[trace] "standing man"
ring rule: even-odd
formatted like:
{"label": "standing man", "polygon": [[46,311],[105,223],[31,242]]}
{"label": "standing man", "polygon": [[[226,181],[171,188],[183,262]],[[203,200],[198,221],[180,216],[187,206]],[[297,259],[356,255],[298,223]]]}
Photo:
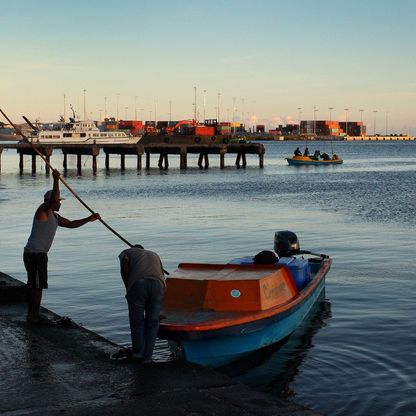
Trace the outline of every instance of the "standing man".
{"label": "standing man", "polygon": [[85,218],[72,221],[60,216],[57,212],[60,208],[62,198],[60,198],[59,181],[60,174],[58,170],[53,170],[53,189],[46,192],[44,196],[44,202],[38,207],[34,216],[32,228],[28,241],[24,249],[23,258],[28,277],[27,283],[28,291],[28,305],[27,322],[34,324],[49,324],[49,319],[45,316],[40,314],[40,307],[42,296],[42,290],[48,288],[48,281],[47,266],[48,258],[47,254],[52,244],[58,226],[69,228],[77,228],[89,222],[94,221],[100,218],[98,213],[93,214]]}
{"label": "standing man", "polygon": [[126,296],[129,312],[129,319],[132,343],[132,358],[143,363],[148,363],[152,362],[152,355],[159,327],[160,315],[164,293],[166,285],[163,266],[159,256],[154,252],[144,249],[140,244],[133,247],[122,251],[119,256],[121,269],[120,270],[123,281],[126,288]]}

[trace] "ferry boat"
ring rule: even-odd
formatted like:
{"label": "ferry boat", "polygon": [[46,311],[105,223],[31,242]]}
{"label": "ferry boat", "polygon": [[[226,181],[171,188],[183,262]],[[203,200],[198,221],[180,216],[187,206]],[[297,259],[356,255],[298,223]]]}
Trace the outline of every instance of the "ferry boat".
{"label": "ferry boat", "polygon": [[[275,233],[275,251],[262,252],[255,256],[249,256],[232,260],[228,264],[182,263],[167,279],[167,289],[164,301],[159,332],[159,337],[167,340],[171,351],[178,358],[198,364],[216,367],[220,367],[245,357],[255,351],[283,340],[295,331],[324,292],[325,277],[331,266],[332,260],[328,256],[300,250],[297,236],[288,230]],[[263,253],[263,261],[259,260]]]}
{"label": "ferry boat", "polygon": [[69,123],[64,124],[59,130],[41,130],[34,133],[28,138],[32,143],[41,144],[134,144],[140,141],[141,136],[134,136],[121,131],[111,131],[101,132],[93,121],[76,121],[72,118]]}

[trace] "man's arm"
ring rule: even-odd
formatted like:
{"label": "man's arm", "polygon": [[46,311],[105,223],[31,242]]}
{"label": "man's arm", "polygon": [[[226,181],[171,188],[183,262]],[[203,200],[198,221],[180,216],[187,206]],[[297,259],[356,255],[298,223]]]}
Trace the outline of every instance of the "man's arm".
{"label": "man's arm", "polygon": [[61,216],[59,216],[58,221],[58,225],[62,227],[69,228],[77,228],[82,226],[89,222],[91,222],[95,221],[100,218],[100,214],[96,213],[94,213],[87,217],[81,219],[73,220],[72,221]]}

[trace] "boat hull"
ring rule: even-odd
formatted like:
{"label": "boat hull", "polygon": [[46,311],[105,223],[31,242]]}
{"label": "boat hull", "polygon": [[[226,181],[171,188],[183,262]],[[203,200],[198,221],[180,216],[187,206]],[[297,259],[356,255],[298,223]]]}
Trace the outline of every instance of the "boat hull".
{"label": "boat hull", "polygon": [[316,160],[309,158],[303,157],[301,158],[286,158],[287,161],[289,165],[317,165],[321,166],[330,165],[338,165],[343,163],[342,159],[320,160]]}

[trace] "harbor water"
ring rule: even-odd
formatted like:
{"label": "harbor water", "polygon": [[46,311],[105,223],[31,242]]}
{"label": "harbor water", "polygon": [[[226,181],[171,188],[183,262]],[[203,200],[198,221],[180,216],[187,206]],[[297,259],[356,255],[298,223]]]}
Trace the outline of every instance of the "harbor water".
{"label": "harbor water", "polygon": [[[136,171],[136,158],[126,158],[126,171],[120,172],[118,157],[111,158],[110,172],[104,169],[104,156],[98,157],[98,174],[92,175],[91,160],[84,159],[82,176],[76,173],[76,158],[68,158],[69,169],[65,178],[84,200],[127,240],[159,253],[166,269],[172,272],[179,262],[222,262],[272,248],[275,230],[290,230],[297,233],[302,249],[329,254],[333,259],[333,265],[327,277],[325,296],[298,330],[283,344],[255,354],[250,360],[227,367],[224,371],[256,389],[267,391],[276,396],[293,398],[296,402],[328,415],[359,415],[410,416],[416,414],[416,333],[414,326],[416,315],[416,278],[415,267],[416,245],[416,142],[333,142],[334,151],[344,158],[344,165],[289,167],[284,157],[291,156],[297,146],[304,148],[305,142],[266,142],[265,169],[259,169],[257,156],[247,156],[247,169],[236,169],[232,156],[226,157],[226,169],[219,169],[219,158],[210,157],[210,169],[197,169],[197,156],[188,156],[188,170],[179,170],[179,157],[171,157],[168,171],[159,171],[155,155],[150,170]],[[59,228],[49,256],[49,288],[44,294],[43,305],[120,344],[129,345],[128,317],[123,285],[119,273],[118,254],[127,246],[97,221],[75,230]],[[30,173],[30,156],[25,157],[25,173],[19,174],[17,152],[4,150],[2,154],[0,182],[0,227],[1,271],[26,281],[22,252],[28,237],[34,212],[53,180],[39,164],[37,174]],[[70,219],[85,217],[90,213],[65,189],[60,215]],[[166,343],[159,341],[155,353],[157,360],[171,360]],[[308,142],[309,150],[332,151],[330,143]],[[50,162],[59,169],[62,165],[62,153],[55,151]]]}

